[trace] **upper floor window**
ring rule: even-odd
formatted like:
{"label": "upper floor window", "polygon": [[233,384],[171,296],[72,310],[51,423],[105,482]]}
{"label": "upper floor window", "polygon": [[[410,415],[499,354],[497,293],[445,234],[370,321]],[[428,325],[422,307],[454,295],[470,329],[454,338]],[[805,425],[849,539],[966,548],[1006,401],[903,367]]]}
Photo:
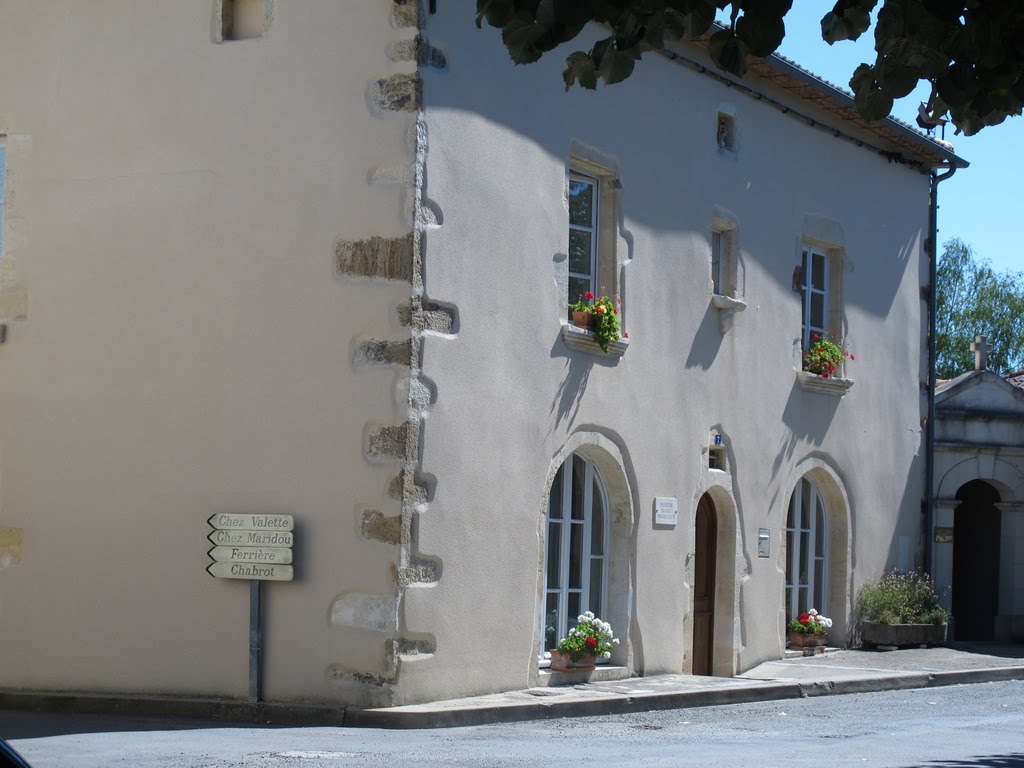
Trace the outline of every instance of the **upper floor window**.
{"label": "upper floor window", "polygon": [[574,302],[588,292],[597,294],[598,256],[600,235],[599,226],[600,184],[597,178],[573,172],[570,176],[568,193],[569,209],[569,261],[568,302]]}
{"label": "upper floor window", "polygon": [[802,345],[805,350],[810,346],[810,339],[813,334],[827,336],[829,329],[829,301],[830,267],[828,254],[823,250],[809,246],[804,248],[802,256],[801,275],[802,323]]}
{"label": "upper floor window", "polygon": [[724,232],[717,230],[713,230],[711,238],[711,265],[713,293],[717,295],[723,295],[722,267],[723,263],[723,248]]}

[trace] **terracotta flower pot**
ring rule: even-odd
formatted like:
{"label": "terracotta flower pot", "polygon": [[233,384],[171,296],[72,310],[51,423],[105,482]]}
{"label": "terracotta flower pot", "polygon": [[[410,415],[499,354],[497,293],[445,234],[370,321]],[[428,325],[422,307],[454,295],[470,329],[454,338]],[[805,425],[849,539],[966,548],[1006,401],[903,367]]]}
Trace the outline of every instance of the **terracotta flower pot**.
{"label": "terracotta flower pot", "polygon": [[572,660],[571,656],[567,654],[563,654],[556,649],[550,650],[551,662],[550,670],[558,672],[571,672],[594,671],[596,663],[596,656],[593,654],[585,654],[581,660],[577,662]]}
{"label": "terracotta flower pot", "polygon": [[826,643],[826,636],[809,633],[791,632],[788,633],[789,647],[793,649],[802,648],[824,648]]}
{"label": "terracotta flower pot", "polygon": [[572,311],[572,321],[573,325],[579,328],[587,330],[594,330],[596,323],[596,318],[593,312],[586,311]]}

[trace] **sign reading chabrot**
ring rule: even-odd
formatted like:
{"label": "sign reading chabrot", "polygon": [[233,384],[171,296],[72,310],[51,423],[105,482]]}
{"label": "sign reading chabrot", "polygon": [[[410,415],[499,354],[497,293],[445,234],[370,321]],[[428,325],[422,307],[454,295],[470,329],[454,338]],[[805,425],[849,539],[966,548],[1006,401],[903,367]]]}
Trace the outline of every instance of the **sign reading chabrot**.
{"label": "sign reading chabrot", "polygon": [[289,581],[294,578],[292,555],[294,520],[292,515],[270,514],[224,514],[212,515],[207,521],[214,530],[207,537],[215,546],[207,552],[214,561],[207,568],[208,573],[216,578],[255,580]]}

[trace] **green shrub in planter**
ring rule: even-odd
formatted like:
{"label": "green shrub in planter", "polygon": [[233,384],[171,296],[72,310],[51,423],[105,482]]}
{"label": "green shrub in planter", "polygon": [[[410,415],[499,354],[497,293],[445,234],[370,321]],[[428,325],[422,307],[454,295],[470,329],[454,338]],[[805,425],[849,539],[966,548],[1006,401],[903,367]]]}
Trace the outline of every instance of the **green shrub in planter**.
{"label": "green shrub in planter", "polygon": [[922,573],[891,570],[883,575],[879,581],[866,583],[861,590],[859,600],[860,617],[862,621],[884,624],[928,624],[939,625],[947,622],[948,613],[940,604],[932,582],[929,577]]}

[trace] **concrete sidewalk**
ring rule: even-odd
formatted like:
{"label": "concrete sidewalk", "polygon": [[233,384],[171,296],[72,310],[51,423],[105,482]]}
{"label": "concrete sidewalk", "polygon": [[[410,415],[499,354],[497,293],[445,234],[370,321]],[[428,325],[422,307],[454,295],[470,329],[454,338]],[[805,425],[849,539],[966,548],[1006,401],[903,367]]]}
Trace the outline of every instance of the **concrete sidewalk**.
{"label": "concrete sidewalk", "polygon": [[423,704],[380,709],[347,709],[343,725],[386,728],[440,728],[525,720],[615,714],[662,709],[697,707],[862,692],[1008,680],[1024,680],[1024,645],[977,644],[935,648],[905,649],[892,651],[832,650],[825,654],[766,662],[735,678],[665,675],[534,689]]}

